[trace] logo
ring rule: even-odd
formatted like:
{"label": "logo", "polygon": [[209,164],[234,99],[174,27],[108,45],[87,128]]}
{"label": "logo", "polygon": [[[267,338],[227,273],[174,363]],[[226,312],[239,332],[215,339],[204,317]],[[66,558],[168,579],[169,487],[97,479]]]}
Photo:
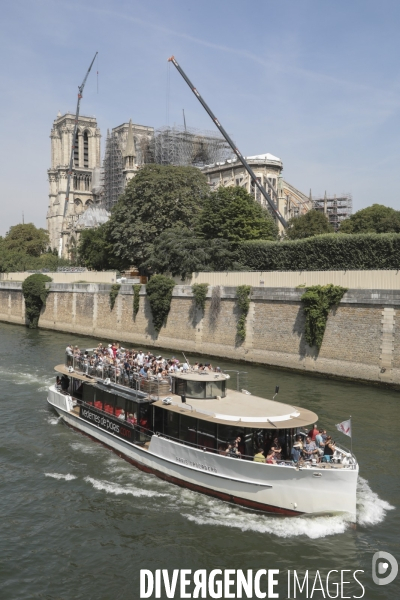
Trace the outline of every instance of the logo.
{"label": "logo", "polygon": [[[372,574],[373,582],[377,585],[386,585],[392,582],[396,577],[398,573],[398,565],[397,561],[389,552],[379,551],[374,554],[372,561]],[[385,577],[379,577],[388,573]],[[390,565],[391,569],[389,572],[389,566]]]}

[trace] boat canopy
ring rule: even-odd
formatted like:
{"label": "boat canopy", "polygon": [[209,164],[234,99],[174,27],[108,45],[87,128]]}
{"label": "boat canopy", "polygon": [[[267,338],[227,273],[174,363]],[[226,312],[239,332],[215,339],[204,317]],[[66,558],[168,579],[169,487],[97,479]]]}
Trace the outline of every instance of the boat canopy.
{"label": "boat canopy", "polygon": [[229,390],[224,398],[201,399],[193,398],[184,401],[176,395],[166,396],[155,402],[154,406],[202,420],[221,424],[241,426],[247,428],[270,429],[284,429],[305,427],[318,421],[317,415],[313,412],[302,408],[234,391]]}

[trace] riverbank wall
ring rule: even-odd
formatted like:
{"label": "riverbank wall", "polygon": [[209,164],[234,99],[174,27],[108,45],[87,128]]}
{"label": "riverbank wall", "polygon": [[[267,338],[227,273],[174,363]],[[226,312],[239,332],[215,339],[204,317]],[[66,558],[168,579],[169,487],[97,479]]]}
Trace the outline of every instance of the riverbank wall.
{"label": "riverbank wall", "polygon": [[[213,287],[209,287],[204,313],[195,306],[191,285],[175,285],[170,312],[166,324],[157,336],[153,328],[150,307],[143,285],[141,289],[139,311],[134,318],[132,285],[122,285],[112,311],[110,307],[110,284],[71,284],[51,283],[45,309],[41,313],[39,328],[92,336],[109,341],[125,342],[136,347],[172,348],[209,356],[230,358],[326,375],[367,381],[396,386],[400,385],[400,328],[397,324],[400,317],[400,290],[349,289],[336,309],[330,312],[320,352],[306,344],[304,337],[305,318],[301,301],[304,289],[271,287],[253,287],[249,312],[246,323],[246,339],[241,343],[237,341],[236,328],[239,315],[236,299],[236,287],[220,286],[220,298],[211,310],[211,295]],[[0,321],[25,325],[25,307],[20,282],[0,282]]]}

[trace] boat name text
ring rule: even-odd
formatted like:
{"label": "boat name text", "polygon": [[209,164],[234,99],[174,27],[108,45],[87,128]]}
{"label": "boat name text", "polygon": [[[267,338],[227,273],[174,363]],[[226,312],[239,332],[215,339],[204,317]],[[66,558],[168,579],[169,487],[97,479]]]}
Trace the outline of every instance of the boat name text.
{"label": "boat name text", "polygon": [[193,467],[199,469],[210,472],[215,473],[217,473],[217,469],[213,467],[196,462],[185,459],[178,457],[176,457],[176,461],[187,466]]}

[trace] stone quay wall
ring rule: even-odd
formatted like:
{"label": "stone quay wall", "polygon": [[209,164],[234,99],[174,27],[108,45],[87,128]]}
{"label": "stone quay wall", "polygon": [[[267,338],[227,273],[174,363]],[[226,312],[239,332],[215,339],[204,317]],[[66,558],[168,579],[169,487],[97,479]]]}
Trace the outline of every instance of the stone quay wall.
{"label": "stone quay wall", "polygon": [[[167,322],[157,337],[154,331],[149,303],[143,285],[140,292],[140,307],[135,319],[133,313],[133,285],[122,285],[112,311],[110,307],[110,284],[69,284],[51,283],[46,305],[38,322],[41,328],[92,336],[105,340],[130,343],[134,346],[171,348],[209,356],[222,357],[341,377],[394,385],[400,385],[400,329],[397,325],[400,315],[400,290],[348,290],[338,307],[330,312],[322,345],[319,352],[307,346],[304,337],[304,314],[300,298],[305,290],[293,288],[252,288],[251,302],[246,324],[246,340],[242,343],[237,343],[236,327],[239,314],[236,302],[236,287],[221,286],[221,300],[217,314],[210,312],[212,287],[209,287],[204,314],[196,308],[190,285],[176,285]],[[0,282],[0,321],[25,325],[25,308],[20,282]]]}

